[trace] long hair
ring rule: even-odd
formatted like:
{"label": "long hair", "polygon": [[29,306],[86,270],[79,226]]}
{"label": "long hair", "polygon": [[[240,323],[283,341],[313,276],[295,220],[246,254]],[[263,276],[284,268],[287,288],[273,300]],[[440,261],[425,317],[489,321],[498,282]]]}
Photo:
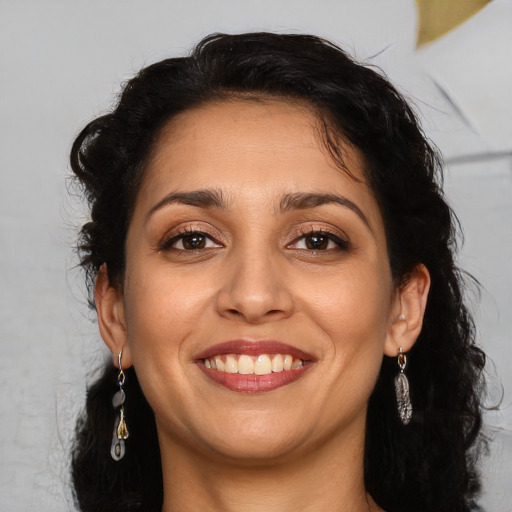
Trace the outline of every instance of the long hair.
{"label": "long hair", "polygon": [[[90,292],[101,264],[107,263],[109,281],[121,287],[125,261],[124,242],[145,167],[161,128],[180,112],[214,101],[232,98],[283,98],[302,102],[313,108],[323,127],[322,140],[335,161],[344,169],[340,140],[358,147],[364,155],[366,177],[378,203],[384,221],[392,276],[397,287],[404,285],[416,265],[423,263],[431,274],[431,287],[422,331],[410,354],[409,376],[414,412],[410,425],[403,426],[397,417],[393,381],[397,369],[395,360],[385,358],[368,407],[365,453],[365,486],[377,503],[389,512],[467,512],[473,508],[479,488],[477,464],[481,425],[482,373],[486,357],[476,345],[473,321],[464,301],[464,275],[455,264],[458,223],[443,195],[440,159],[426,139],[410,106],[386,79],[369,67],[357,63],[336,45],[314,36],[257,33],[237,35],[211,35],[199,43],[189,57],[167,59],[145,68],[127,83],[113,112],[91,121],[76,138],[71,153],[71,165],[91,209],[91,220],[81,228],[78,249]],[[127,420],[131,427],[125,458],[119,462],[111,461],[109,451],[114,420],[111,399],[116,387],[115,368],[109,364],[101,378],[89,390],[85,412],[77,427],[77,443],[73,455],[73,481],[77,503],[83,512],[161,510],[163,492],[159,450],[153,414],[142,393],[133,370],[127,371]]]}

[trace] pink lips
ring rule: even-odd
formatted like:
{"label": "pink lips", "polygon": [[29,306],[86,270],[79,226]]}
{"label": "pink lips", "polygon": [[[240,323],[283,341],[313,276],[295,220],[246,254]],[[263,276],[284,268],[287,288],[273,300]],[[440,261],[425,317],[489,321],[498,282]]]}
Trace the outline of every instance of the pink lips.
{"label": "pink lips", "polygon": [[287,344],[271,340],[256,341],[240,340],[234,340],[215,345],[206,349],[195,357],[196,360],[204,359],[210,357],[223,354],[245,354],[249,355],[270,354],[289,354],[296,358],[306,361],[314,360],[313,356]]}
{"label": "pink lips", "polygon": [[[205,375],[215,382],[233,391],[253,393],[258,393],[271,391],[293,382],[303,376],[313,365],[308,363],[314,362],[313,356],[287,344],[271,340],[258,341],[234,340],[212,346],[198,354],[195,358],[196,363]],[[289,354],[295,358],[302,359],[306,364],[300,368],[262,375],[247,375],[227,373],[208,368],[204,365],[204,359],[223,354],[245,354],[254,356],[262,354]]]}

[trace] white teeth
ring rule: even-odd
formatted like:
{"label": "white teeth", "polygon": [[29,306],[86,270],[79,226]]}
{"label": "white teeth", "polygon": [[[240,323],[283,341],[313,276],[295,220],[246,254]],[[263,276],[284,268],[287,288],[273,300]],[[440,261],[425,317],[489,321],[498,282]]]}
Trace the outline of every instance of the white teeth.
{"label": "white teeth", "polygon": [[238,373],[243,374],[251,374],[255,373],[255,364],[252,358],[248,355],[240,355],[238,362]]}
{"label": "white teeth", "polygon": [[205,359],[204,363],[207,368],[228,373],[248,375],[269,375],[267,374],[300,369],[304,366],[304,361],[287,354],[263,354],[256,356],[252,356],[245,354],[238,355],[236,354],[229,354],[227,355],[218,355]]}
{"label": "white teeth", "polygon": [[292,369],[297,369],[302,367],[303,365],[303,361],[299,359],[294,359],[292,365]]}
{"label": "white teeth", "polygon": [[224,371],[228,373],[238,373],[238,365],[236,360],[233,356],[229,355],[227,355],[224,367]]}
{"label": "white teeth", "polygon": [[215,363],[216,369],[220,371],[224,371],[225,367],[224,363],[221,358],[220,356],[215,356]]}
{"label": "white teeth", "polygon": [[273,357],[272,362],[272,372],[278,372],[283,371],[284,368],[283,363],[283,356],[280,354],[278,354]]}
{"label": "white teeth", "polygon": [[270,357],[267,355],[259,355],[254,365],[254,373],[257,375],[266,375],[272,373],[272,369]]}

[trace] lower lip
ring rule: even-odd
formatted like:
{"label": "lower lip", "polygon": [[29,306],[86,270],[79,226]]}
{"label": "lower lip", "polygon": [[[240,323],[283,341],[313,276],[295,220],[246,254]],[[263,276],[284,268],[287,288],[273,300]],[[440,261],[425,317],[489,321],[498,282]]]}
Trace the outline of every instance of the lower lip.
{"label": "lower lip", "polygon": [[208,368],[201,362],[196,363],[203,373],[213,381],[233,391],[251,393],[257,393],[268,392],[292,383],[302,377],[313,365],[307,364],[298,369],[290,370],[284,370],[280,372],[272,373],[265,375],[256,375],[254,374],[246,375],[235,373],[229,373]]}

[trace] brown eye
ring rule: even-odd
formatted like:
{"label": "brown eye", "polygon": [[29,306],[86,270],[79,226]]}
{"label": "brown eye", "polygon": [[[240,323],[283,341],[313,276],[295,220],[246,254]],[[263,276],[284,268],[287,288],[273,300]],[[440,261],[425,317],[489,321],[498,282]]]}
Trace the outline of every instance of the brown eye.
{"label": "brown eye", "polygon": [[310,233],[305,233],[288,245],[288,248],[311,251],[322,252],[337,250],[346,251],[350,249],[350,242],[332,233],[325,231],[311,231]]}
{"label": "brown eye", "polygon": [[205,249],[218,248],[223,246],[204,232],[196,231],[189,231],[176,235],[162,245],[161,250],[195,251],[199,251]]}
{"label": "brown eye", "polygon": [[328,248],[330,240],[327,236],[321,234],[315,233],[317,234],[312,234],[305,237],[305,244],[307,249],[314,250],[324,250]]}
{"label": "brown eye", "polygon": [[182,236],[182,243],[184,250],[196,250],[205,248],[207,239],[205,235],[198,233],[193,233],[193,234]]}

